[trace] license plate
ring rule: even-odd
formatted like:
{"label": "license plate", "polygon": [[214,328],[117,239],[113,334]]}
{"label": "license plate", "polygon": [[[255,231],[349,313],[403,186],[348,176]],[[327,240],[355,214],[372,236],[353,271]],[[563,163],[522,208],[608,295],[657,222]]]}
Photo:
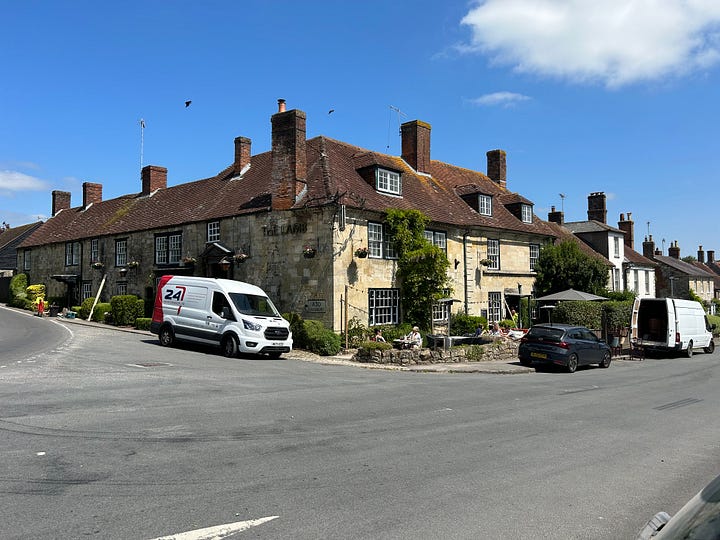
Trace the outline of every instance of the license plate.
{"label": "license plate", "polygon": [[282,346],[283,344],[283,342],[279,341],[274,341],[276,342],[272,342],[270,343],[274,346]]}
{"label": "license plate", "polygon": [[546,359],[547,359],[547,354],[543,353],[535,352],[531,352],[530,356],[535,358]]}

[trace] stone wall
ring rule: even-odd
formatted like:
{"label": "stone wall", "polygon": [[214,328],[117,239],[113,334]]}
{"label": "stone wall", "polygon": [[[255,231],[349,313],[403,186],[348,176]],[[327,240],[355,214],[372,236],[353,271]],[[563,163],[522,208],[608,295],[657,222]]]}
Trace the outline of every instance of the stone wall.
{"label": "stone wall", "polygon": [[407,365],[439,363],[484,362],[494,361],[505,362],[516,360],[519,342],[506,338],[499,338],[491,343],[480,345],[458,346],[452,347],[446,350],[442,349],[431,349],[425,348],[408,350],[388,349],[383,350],[359,348],[352,361],[367,363]]}

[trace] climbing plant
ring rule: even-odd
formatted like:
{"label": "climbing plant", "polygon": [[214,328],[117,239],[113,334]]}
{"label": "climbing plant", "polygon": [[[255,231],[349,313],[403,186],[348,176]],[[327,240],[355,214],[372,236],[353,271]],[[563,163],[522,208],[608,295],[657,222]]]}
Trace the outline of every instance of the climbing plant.
{"label": "climbing plant", "polygon": [[447,294],[449,279],[447,272],[450,264],[444,251],[431,243],[425,237],[424,232],[430,220],[419,210],[409,210],[389,209],[387,213],[386,221],[398,258],[397,278],[400,284],[403,311],[405,320],[426,329],[430,326],[433,303]]}

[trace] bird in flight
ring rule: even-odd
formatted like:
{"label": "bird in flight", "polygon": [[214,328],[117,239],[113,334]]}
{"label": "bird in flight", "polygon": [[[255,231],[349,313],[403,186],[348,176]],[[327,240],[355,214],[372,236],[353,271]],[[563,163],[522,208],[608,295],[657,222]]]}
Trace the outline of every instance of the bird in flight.
{"label": "bird in flight", "polygon": [[186,108],[189,107],[192,102],[191,100],[187,100],[189,101],[185,101],[185,106]]}

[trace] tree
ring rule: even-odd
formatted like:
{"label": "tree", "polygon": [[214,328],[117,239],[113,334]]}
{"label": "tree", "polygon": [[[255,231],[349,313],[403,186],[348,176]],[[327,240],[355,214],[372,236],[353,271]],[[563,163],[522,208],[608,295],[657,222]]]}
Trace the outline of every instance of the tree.
{"label": "tree", "polygon": [[397,274],[401,287],[404,318],[424,328],[428,327],[432,312],[432,304],[442,296],[448,287],[449,281],[447,273],[450,264],[444,251],[427,240],[424,235],[425,229],[430,220],[419,210],[407,210],[389,209],[386,220],[398,258],[398,269]]}
{"label": "tree", "polygon": [[599,258],[590,256],[581,251],[578,245],[574,241],[566,240],[557,245],[549,244],[541,248],[535,267],[536,275],[535,289],[538,296],[550,294],[572,288],[578,290],[595,294],[599,294],[604,291],[608,281],[608,269],[607,264]]}

